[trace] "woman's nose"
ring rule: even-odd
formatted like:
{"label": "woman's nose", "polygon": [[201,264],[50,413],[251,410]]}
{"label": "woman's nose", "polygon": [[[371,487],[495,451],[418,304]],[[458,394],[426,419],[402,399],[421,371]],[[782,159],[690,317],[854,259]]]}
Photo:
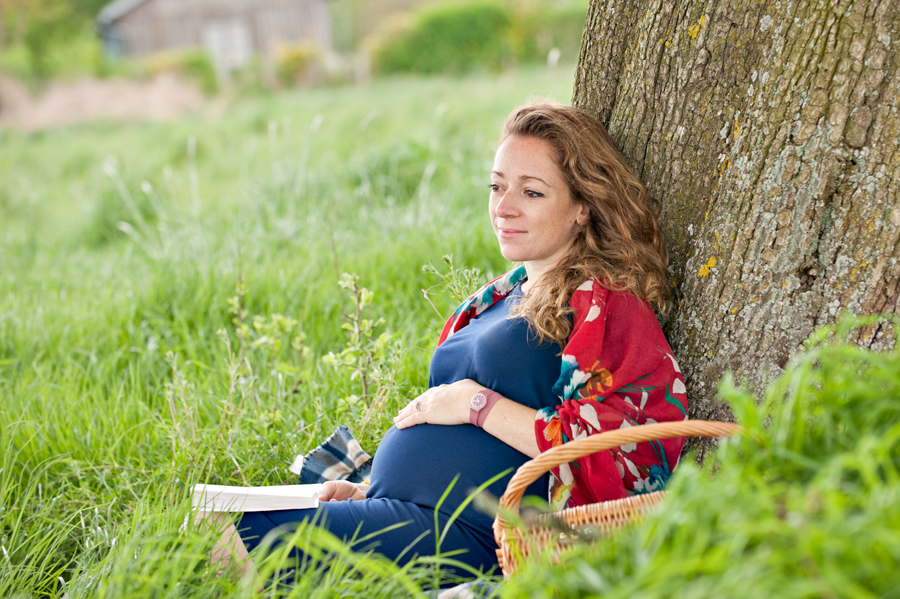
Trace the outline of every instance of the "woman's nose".
{"label": "woman's nose", "polygon": [[495,209],[496,214],[501,217],[505,217],[514,216],[517,212],[517,208],[515,205],[514,194],[508,190],[501,197]]}

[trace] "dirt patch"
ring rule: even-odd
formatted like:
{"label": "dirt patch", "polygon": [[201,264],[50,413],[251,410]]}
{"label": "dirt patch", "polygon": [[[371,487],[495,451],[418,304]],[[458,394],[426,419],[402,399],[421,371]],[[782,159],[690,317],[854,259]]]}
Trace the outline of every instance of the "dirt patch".
{"label": "dirt patch", "polygon": [[206,100],[197,86],[173,72],[163,72],[146,81],[138,81],[122,79],[84,79],[72,82],[53,82],[37,97],[32,97],[27,89],[17,80],[0,75],[0,127],[9,126],[28,132],[99,118],[107,118],[133,120],[168,120],[204,106]]}

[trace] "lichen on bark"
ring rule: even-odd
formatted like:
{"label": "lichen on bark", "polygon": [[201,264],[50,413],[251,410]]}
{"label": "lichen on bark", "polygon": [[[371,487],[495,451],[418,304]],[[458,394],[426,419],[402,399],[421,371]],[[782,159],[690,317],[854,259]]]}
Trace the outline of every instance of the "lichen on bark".
{"label": "lichen on bark", "polygon": [[[669,242],[675,307],[665,328],[687,378],[693,418],[728,419],[731,414],[714,400],[715,388],[723,373],[731,369],[744,384],[758,388],[778,373],[812,330],[836,319],[843,311],[864,314],[900,312],[900,203],[900,3],[887,0],[720,2],[689,0],[591,0],[576,77],[573,104],[599,116],[637,174],[661,204],[661,221]],[[877,350],[897,342],[890,327],[875,326],[860,332],[857,342]]]}

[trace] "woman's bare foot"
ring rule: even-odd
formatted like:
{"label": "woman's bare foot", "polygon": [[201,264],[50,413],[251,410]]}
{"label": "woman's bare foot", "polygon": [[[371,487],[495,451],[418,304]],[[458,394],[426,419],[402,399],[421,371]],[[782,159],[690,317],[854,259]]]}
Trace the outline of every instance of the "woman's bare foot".
{"label": "woman's bare foot", "polygon": [[233,518],[230,513],[200,511],[195,514],[195,524],[202,526],[207,526],[220,535],[210,555],[210,567],[216,570],[216,574],[220,576],[233,572],[239,578],[250,577],[255,590],[261,594],[264,589],[255,566],[250,558],[249,554],[234,525]]}

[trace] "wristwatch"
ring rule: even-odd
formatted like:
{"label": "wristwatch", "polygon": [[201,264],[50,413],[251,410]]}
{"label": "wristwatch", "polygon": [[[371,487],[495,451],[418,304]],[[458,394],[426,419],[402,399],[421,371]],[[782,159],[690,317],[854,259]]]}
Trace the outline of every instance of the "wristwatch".
{"label": "wristwatch", "polygon": [[498,393],[489,389],[485,388],[473,395],[470,401],[470,421],[472,425],[483,428],[483,424],[488,414],[495,404],[502,396]]}

